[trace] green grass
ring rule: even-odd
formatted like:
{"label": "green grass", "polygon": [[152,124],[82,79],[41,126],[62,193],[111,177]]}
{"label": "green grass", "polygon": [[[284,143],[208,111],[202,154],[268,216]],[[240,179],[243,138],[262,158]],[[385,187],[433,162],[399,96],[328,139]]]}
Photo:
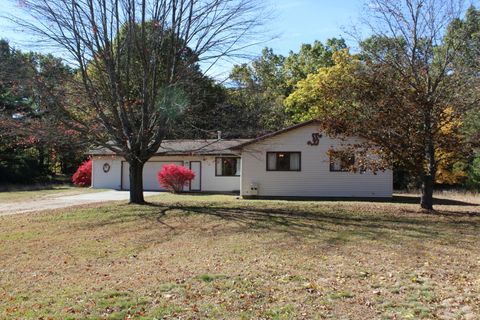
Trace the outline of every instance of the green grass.
{"label": "green grass", "polygon": [[212,282],[216,280],[217,279],[221,279],[227,277],[223,275],[215,275],[207,274],[203,274],[197,277],[200,279],[200,280],[209,283],[207,282]]}
{"label": "green grass", "polygon": [[354,296],[351,292],[345,291],[340,291],[338,292],[333,292],[327,295],[329,296],[326,296],[330,299],[334,300],[339,299],[344,299],[353,298]]}
{"label": "green grass", "polygon": [[475,203],[450,203],[439,205],[437,214],[426,214],[418,211],[416,204],[400,203],[267,201],[240,200],[233,196],[219,195],[164,195],[148,199],[153,203],[147,206],[128,205],[121,202],[43,213],[0,217],[0,319],[177,319],[297,319],[347,318],[352,319],[390,319],[473,318],[480,313],[480,251],[480,209]]}

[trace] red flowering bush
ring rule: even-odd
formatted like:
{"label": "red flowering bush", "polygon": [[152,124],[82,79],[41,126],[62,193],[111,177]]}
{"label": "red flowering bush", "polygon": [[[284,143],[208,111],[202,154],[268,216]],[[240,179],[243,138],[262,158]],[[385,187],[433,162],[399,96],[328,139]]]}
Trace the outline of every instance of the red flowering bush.
{"label": "red flowering bush", "polygon": [[157,177],[159,182],[161,186],[171,192],[176,193],[181,192],[184,186],[188,185],[189,182],[194,179],[195,173],[191,170],[187,168],[182,166],[178,166],[173,164],[163,166],[162,170],[158,172]]}
{"label": "red flowering bush", "polygon": [[77,186],[83,187],[87,187],[91,185],[92,167],[92,160],[90,159],[81,164],[77,170],[72,177],[72,182]]}

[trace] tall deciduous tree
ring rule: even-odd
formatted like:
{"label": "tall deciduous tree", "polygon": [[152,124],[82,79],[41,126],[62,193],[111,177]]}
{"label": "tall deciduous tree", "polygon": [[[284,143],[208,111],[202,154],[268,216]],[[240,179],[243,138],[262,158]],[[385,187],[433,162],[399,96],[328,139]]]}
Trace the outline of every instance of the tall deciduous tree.
{"label": "tall deciduous tree", "polygon": [[[402,79],[405,90],[399,97],[406,98],[420,111],[414,119],[413,125],[421,138],[419,142],[423,150],[422,169],[418,173],[422,181],[421,207],[427,209],[433,209],[433,187],[438,166],[443,161],[442,154],[436,150],[442,150],[444,154],[459,144],[459,128],[456,124],[464,113],[477,101],[476,92],[476,78],[467,76],[459,72],[453,72],[456,60],[461,56],[463,41],[450,41],[446,35],[447,28],[461,17],[463,10],[462,1],[454,0],[404,0],[400,1],[386,0],[372,0],[372,17],[370,26],[375,35],[373,39],[388,39],[388,43],[382,50],[376,46],[374,40],[371,45],[363,44],[363,51],[367,60],[387,67],[387,72],[391,73],[390,79]],[[445,127],[453,128],[448,135],[440,134]]]}
{"label": "tall deciduous tree", "polygon": [[[480,11],[472,5],[467,11],[464,18],[455,20],[447,29],[447,41],[454,43],[460,48],[460,54],[455,58],[453,71],[474,78],[479,77],[478,71],[480,68]],[[468,187],[480,188],[480,181],[479,177],[480,167],[480,104],[476,104],[466,113],[462,119],[462,124],[463,132],[468,142],[472,144],[476,152],[470,158],[469,164],[467,169],[468,175],[466,183]]]}
{"label": "tall deciduous tree", "polygon": [[71,169],[76,167],[78,161],[82,159],[85,145],[77,133],[62,125],[52,107],[56,104],[49,92],[56,92],[56,95],[63,95],[65,91],[64,85],[72,76],[72,70],[59,59],[52,56],[29,52],[22,52],[11,47],[7,41],[0,40],[0,183],[5,182],[13,183],[20,182],[46,181],[57,173],[71,173]]}
{"label": "tall deciduous tree", "polygon": [[306,78],[310,74],[316,73],[318,69],[331,66],[334,64],[333,55],[334,53],[347,47],[344,38],[331,38],[326,40],[325,44],[317,40],[312,44],[302,44],[302,45],[298,53],[291,51],[285,60],[284,67],[285,78],[289,87],[290,93],[293,89],[297,82]]}
{"label": "tall deciduous tree", "polygon": [[302,44],[298,52],[290,51],[287,57],[276,53],[271,48],[264,48],[260,57],[248,64],[236,65],[232,70],[230,76],[233,85],[228,91],[228,103],[232,108],[244,114],[240,128],[246,128],[240,135],[250,137],[270,131],[278,130],[286,125],[290,125],[292,121],[290,110],[285,110],[283,103],[285,98],[292,92],[297,82],[304,79],[310,74],[315,72],[320,68],[330,66],[334,63],[332,57],[333,53],[346,47],[344,39],[331,38],[326,40],[325,44],[317,40],[312,44]]}
{"label": "tall deciduous tree", "polygon": [[249,35],[258,34],[258,27],[263,21],[263,11],[256,0],[33,0],[23,0],[23,8],[34,18],[29,21],[14,19],[19,25],[32,31],[54,44],[68,55],[79,71],[79,91],[87,102],[84,109],[64,110],[100,144],[109,149],[124,156],[130,165],[130,203],[144,203],[142,175],[144,164],[158,149],[173,117],[188,102],[188,95],[184,90],[185,86],[191,79],[191,70],[198,68],[198,64],[211,65],[226,56],[238,55],[251,39]]}
{"label": "tall deciduous tree", "polygon": [[281,55],[274,53],[272,49],[264,48],[261,55],[249,64],[235,65],[230,74],[230,78],[232,81],[232,86],[228,91],[228,98],[227,103],[234,109],[244,113],[242,127],[246,129],[242,136],[250,137],[264,133],[268,131],[276,130],[283,126],[286,116],[282,109],[282,103],[287,93],[287,86],[284,71],[284,64],[285,58]]}
{"label": "tall deciduous tree", "polygon": [[369,7],[373,14],[367,23],[374,35],[361,43],[362,62],[344,53],[338,69],[325,69],[301,82],[297,91],[289,99],[290,106],[312,104],[324,122],[324,127],[329,133],[357,135],[367,138],[371,142],[365,146],[382,153],[385,164],[390,166],[396,162],[413,170],[422,181],[421,208],[433,210],[433,189],[438,166],[444,156],[461,155],[461,142],[459,121],[466,109],[476,102],[475,79],[453,71],[454,63],[460,52],[459,46],[454,42],[445,40],[445,29],[461,15],[461,8],[457,6],[454,0],[445,1],[429,0],[373,0]]}

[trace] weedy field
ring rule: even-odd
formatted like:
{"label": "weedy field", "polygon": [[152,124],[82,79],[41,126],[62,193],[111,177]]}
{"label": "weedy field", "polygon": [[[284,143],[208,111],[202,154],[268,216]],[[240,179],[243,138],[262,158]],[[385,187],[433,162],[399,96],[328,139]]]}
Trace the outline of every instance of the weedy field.
{"label": "weedy field", "polygon": [[392,203],[358,202],[321,202],[238,200],[233,196],[189,195],[163,195],[153,199],[150,206],[135,206],[119,203],[4,217],[0,217],[0,318],[5,319],[320,319],[328,318],[337,319],[478,319],[480,315],[480,200],[475,196],[437,200],[437,212],[432,214],[419,211],[414,197],[407,195],[397,196]]}

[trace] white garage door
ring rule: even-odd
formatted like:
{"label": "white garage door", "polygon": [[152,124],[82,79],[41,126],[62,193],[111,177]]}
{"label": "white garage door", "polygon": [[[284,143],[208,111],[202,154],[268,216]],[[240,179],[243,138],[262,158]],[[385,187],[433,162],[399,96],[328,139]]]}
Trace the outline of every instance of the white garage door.
{"label": "white garage door", "polygon": [[[164,165],[171,164],[175,164],[183,167],[183,161],[179,161],[165,162],[166,161],[158,162],[154,161],[150,161],[145,164],[143,171],[143,182],[144,190],[148,191],[159,190],[164,190],[160,186],[157,177],[157,173],[161,170]],[[122,162],[122,190],[129,190],[130,185],[129,180],[129,166],[128,162]]]}

